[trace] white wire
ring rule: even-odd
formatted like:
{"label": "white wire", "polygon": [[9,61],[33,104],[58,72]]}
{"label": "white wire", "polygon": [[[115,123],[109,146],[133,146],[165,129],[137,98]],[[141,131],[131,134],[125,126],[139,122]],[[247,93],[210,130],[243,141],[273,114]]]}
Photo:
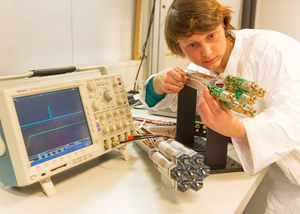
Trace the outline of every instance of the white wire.
{"label": "white wire", "polygon": [[0,76],[0,81],[5,80],[9,80],[16,79],[25,78],[33,76],[34,72],[33,74],[33,71],[28,71],[27,73],[16,75],[10,75],[4,76]]}
{"label": "white wire", "polygon": [[76,68],[76,72],[86,71],[93,70],[99,70],[102,75],[108,74],[107,73],[107,69],[102,65],[96,65],[98,66],[83,67]]}
{"label": "white wire", "polygon": [[144,125],[146,121],[145,118],[142,123],[141,123],[137,129],[141,129]]}

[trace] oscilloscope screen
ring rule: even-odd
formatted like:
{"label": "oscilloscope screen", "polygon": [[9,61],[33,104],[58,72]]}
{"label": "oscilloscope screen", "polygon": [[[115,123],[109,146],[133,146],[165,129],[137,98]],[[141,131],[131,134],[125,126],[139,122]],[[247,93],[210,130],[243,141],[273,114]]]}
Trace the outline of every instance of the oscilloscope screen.
{"label": "oscilloscope screen", "polygon": [[14,99],[14,103],[19,123],[27,153],[31,166],[33,166],[85,147],[92,144],[91,138],[79,91],[78,87],[67,89],[15,98]]}

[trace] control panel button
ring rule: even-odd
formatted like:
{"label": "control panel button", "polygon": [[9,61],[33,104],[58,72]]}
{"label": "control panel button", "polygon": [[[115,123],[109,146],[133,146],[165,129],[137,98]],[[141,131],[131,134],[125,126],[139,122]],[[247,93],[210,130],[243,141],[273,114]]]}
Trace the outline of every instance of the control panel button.
{"label": "control panel button", "polygon": [[88,82],[87,84],[87,88],[89,92],[91,92],[95,91],[95,86],[93,82]]}
{"label": "control panel button", "polygon": [[110,90],[105,90],[103,94],[104,99],[108,102],[110,102],[113,98]]}
{"label": "control panel button", "polygon": [[97,111],[101,108],[99,108],[99,104],[95,101],[93,101],[91,105],[92,105],[92,106],[93,111]]}

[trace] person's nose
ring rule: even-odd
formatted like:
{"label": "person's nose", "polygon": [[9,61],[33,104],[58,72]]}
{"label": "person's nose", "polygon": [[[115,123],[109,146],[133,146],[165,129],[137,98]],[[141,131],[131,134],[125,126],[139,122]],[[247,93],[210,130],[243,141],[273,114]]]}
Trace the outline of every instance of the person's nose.
{"label": "person's nose", "polygon": [[201,50],[201,54],[203,58],[208,58],[210,57],[212,52],[212,48],[211,48],[210,44],[204,43],[203,45],[202,43]]}

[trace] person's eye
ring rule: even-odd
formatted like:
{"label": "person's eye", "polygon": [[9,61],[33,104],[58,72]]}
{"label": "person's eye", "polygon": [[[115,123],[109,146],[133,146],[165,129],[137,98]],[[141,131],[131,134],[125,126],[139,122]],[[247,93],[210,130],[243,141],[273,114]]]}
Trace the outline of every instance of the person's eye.
{"label": "person's eye", "polygon": [[187,45],[189,46],[187,47],[192,48],[196,48],[200,45],[198,43],[194,42],[191,43]]}
{"label": "person's eye", "polygon": [[212,33],[208,35],[207,38],[208,40],[212,40],[216,39],[217,35],[216,33]]}

